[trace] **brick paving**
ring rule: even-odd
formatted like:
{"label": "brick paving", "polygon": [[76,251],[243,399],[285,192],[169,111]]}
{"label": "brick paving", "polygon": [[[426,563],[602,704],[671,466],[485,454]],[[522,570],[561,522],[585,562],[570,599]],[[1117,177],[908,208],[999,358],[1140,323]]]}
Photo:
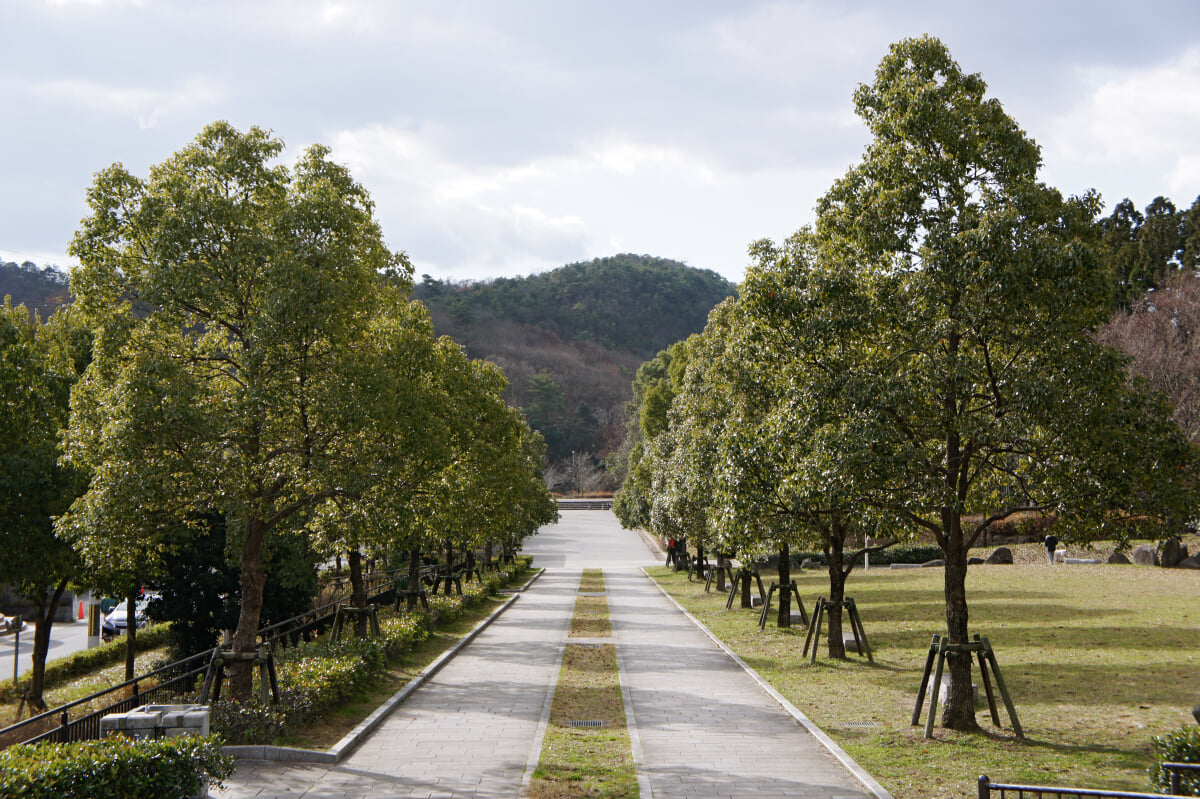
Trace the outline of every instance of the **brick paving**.
{"label": "brick paving", "polygon": [[211,792],[220,799],[407,797],[519,797],[528,763],[536,763],[539,732],[567,633],[582,568],[605,569],[611,616],[640,750],[639,768],[644,797],[801,797],[806,798],[871,797],[871,793],[806,730],[676,608],[639,570],[655,560],[639,536],[620,529],[610,511],[569,511],[558,525],[544,530],[525,547],[547,571],[508,610],[403,704],[343,762],[335,766],[243,760],[225,789]]}

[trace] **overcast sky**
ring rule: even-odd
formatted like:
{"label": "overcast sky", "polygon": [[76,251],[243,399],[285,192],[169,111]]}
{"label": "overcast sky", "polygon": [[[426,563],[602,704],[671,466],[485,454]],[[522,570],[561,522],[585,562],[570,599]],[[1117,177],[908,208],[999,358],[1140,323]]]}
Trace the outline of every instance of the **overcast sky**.
{"label": "overcast sky", "polygon": [[289,160],[310,143],[324,142],[372,194],[389,245],[409,253],[418,273],[456,280],[527,274],[594,257],[628,251],[672,258],[742,280],[750,241],[784,237],[812,219],[816,199],[860,156],[868,137],[850,101],[894,40],[929,32],[943,39],[964,71],[981,72],[994,96],[1043,149],[1043,180],[1070,194],[1097,188],[1109,205],[1129,196],[1140,209],[1161,193],[1186,206],[1200,194],[1200,3],[1192,2],[767,2],[507,0],[482,1],[318,0],[0,0],[0,259],[67,265],[66,247],[86,209],[85,194],[94,172],[117,160],[141,176],[216,119],[271,129],[287,143]]}

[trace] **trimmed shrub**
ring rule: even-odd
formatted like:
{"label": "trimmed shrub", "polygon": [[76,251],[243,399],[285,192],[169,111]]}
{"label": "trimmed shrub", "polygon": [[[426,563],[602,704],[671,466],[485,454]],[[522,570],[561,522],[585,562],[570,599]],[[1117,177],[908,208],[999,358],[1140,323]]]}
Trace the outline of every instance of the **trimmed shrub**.
{"label": "trimmed shrub", "polygon": [[[1150,772],[1151,782],[1161,793],[1170,794],[1170,773],[1161,767],[1161,763],[1169,762],[1200,763],[1200,727],[1187,727],[1163,736],[1157,736],[1152,739],[1156,757],[1159,762]],[[1200,774],[1186,772],[1181,775],[1181,796],[1200,796]]]}
{"label": "trimmed shrub", "polygon": [[462,595],[437,594],[428,597],[429,610],[411,614],[382,612],[380,618],[381,638],[358,639],[351,636],[332,641],[326,636],[276,652],[276,662],[281,698],[279,706],[264,705],[256,698],[243,705],[224,701],[212,705],[211,725],[232,744],[267,744],[296,730],[300,725],[334,709],[368,688],[387,668],[388,660],[399,656],[427,638],[433,630],[461,618],[466,610],[479,604],[501,586],[508,584],[528,568],[528,559],[520,559],[501,570],[487,575],[485,581],[464,583]]}
{"label": "trimmed shrub", "polygon": [[[919,564],[944,557],[944,554],[937,545],[895,545],[881,551],[870,553],[870,561],[872,566],[889,565],[893,563],[910,564]],[[792,555],[792,560],[798,564],[807,558],[823,566],[827,565],[825,555],[820,552],[799,552]],[[863,562],[860,557],[856,568],[861,568]]]}
{"label": "trimmed shrub", "polygon": [[140,741],[124,738],[113,738],[69,744],[15,745],[0,752],[0,796],[27,799],[174,799],[194,796],[210,784],[218,784],[234,772],[234,759],[221,754],[221,739],[214,737],[203,738],[179,736],[156,740]]}

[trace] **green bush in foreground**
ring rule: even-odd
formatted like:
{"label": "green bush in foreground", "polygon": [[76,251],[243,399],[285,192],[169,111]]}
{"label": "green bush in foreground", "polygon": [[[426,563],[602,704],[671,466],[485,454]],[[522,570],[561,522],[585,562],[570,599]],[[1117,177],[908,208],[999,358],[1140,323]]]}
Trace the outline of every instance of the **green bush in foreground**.
{"label": "green bush in foreground", "polygon": [[234,772],[234,759],[221,754],[221,740],[216,737],[201,738],[180,736],[150,741],[115,738],[69,744],[15,745],[0,752],[0,798],[43,799],[175,799],[194,796],[210,784],[219,784]]}
{"label": "green bush in foreground", "polygon": [[[1184,727],[1173,733],[1154,737],[1153,744],[1159,764],[1151,770],[1151,782],[1163,793],[1170,793],[1170,773],[1161,767],[1161,763],[1169,762],[1200,763],[1200,727]],[[1180,796],[1200,796],[1200,776],[1193,772],[1182,774]]]}

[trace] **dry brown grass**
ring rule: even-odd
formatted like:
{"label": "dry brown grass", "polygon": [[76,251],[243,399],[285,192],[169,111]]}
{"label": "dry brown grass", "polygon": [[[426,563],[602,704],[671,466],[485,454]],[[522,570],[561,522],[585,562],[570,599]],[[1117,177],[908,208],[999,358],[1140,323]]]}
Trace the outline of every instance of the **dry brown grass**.
{"label": "dry brown grass", "polygon": [[[619,799],[638,796],[637,779],[626,722],[615,646],[611,644],[567,644],[551,707],[550,720],[544,739],[538,767],[534,773],[528,796],[532,799],[575,799],[599,797]],[[571,631],[573,637],[605,637],[609,634],[607,598],[579,596],[577,600]],[[580,586],[580,593],[604,591],[603,575],[597,570],[586,571]],[[597,726],[574,726],[571,722],[595,722]]]}
{"label": "dry brown grass", "polygon": [[603,596],[589,596],[585,594],[601,594],[606,590],[603,575],[600,570],[586,570],[582,577],[572,619],[569,635],[572,638],[604,638],[612,635],[608,612],[607,598]]}

